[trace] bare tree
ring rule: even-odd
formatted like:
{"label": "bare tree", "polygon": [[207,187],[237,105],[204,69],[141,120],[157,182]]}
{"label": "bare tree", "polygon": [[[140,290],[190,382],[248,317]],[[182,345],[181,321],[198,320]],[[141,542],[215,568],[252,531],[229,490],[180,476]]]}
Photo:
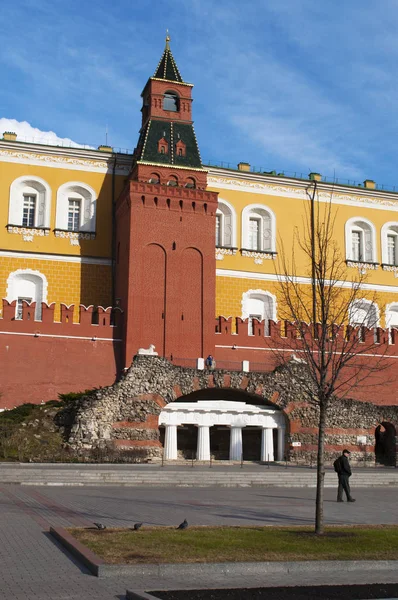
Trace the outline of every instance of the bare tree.
{"label": "bare tree", "polygon": [[[303,364],[303,375],[300,379],[301,388],[310,403],[319,408],[315,532],[321,535],[324,531],[323,503],[324,487],[324,449],[328,407],[333,396],[343,397],[372,374],[372,385],[375,384],[376,374],[388,366],[384,357],[389,335],[378,327],[379,309],[376,295],[369,296],[370,292],[364,288],[366,277],[366,265],[357,264],[358,269],[348,268],[335,237],[335,226],[336,212],[332,206],[332,193],[329,201],[320,202],[318,198],[317,185],[315,181],[307,190],[308,201],[301,229],[295,228],[292,252],[287,254],[281,239],[277,270],[283,301],[279,303],[281,318],[288,321],[289,334],[286,338],[286,348],[278,355],[287,368],[291,370],[297,380],[298,366],[291,360],[292,352]],[[312,285],[304,285],[302,276],[311,277]],[[306,266],[298,270],[298,261]]]}

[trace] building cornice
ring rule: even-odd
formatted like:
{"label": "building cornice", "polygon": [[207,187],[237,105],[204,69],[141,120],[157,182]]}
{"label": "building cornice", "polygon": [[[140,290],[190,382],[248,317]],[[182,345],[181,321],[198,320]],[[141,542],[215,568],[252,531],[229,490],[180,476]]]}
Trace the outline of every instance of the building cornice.
{"label": "building cornice", "polygon": [[[258,194],[263,194],[308,200],[313,187],[313,182],[284,177],[271,176],[247,172],[233,172],[229,170],[212,167],[208,167],[208,187],[227,190],[228,189]],[[398,194],[393,192],[351,187],[338,184],[331,184],[317,181],[317,197],[319,201],[371,208],[378,208],[383,210],[398,211]]]}
{"label": "building cornice", "polygon": [[96,150],[77,148],[67,148],[59,146],[50,146],[25,142],[16,142],[0,140],[0,161],[35,165],[56,168],[60,168],[109,173],[113,171],[115,159],[116,157],[116,174],[124,175],[128,174],[131,168],[132,160],[132,155]]}

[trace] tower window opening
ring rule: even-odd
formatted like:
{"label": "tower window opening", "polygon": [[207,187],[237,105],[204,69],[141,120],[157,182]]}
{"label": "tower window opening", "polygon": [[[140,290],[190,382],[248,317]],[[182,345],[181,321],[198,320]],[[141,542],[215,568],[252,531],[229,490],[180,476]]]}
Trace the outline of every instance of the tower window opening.
{"label": "tower window opening", "polygon": [[192,188],[192,189],[196,188],[196,182],[194,178],[187,178],[185,185],[186,188]]}
{"label": "tower window opening", "polygon": [[164,94],[163,105],[163,109],[166,111],[178,112],[179,110],[179,98],[176,93],[169,91]]}
{"label": "tower window opening", "polygon": [[168,186],[174,187],[178,186],[178,181],[177,177],[171,175],[167,183]]}

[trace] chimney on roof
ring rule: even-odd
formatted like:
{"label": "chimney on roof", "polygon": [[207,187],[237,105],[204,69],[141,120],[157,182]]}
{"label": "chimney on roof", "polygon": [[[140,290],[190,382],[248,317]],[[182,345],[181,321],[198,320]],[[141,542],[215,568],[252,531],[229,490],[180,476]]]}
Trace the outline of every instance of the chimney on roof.
{"label": "chimney on roof", "polygon": [[322,175],[318,173],[314,172],[311,172],[309,175],[309,179],[312,181],[316,181],[320,182],[322,179]]}
{"label": "chimney on roof", "polygon": [[17,134],[14,132],[8,132],[8,131],[3,133],[3,138],[1,138],[5,141],[16,141],[17,139]]}
{"label": "chimney on roof", "polygon": [[238,170],[243,171],[250,171],[250,164],[246,162],[241,162],[236,166],[238,166]]}
{"label": "chimney on roof", "polygon": [[376,189],[376,185],[375,181],[367,179],[362,183],[364,183],[364,187],[368,189]]}

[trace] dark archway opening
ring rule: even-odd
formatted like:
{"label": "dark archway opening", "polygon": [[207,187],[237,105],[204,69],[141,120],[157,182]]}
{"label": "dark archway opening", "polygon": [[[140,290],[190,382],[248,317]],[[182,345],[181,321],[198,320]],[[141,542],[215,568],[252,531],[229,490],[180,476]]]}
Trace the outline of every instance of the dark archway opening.
{"label": "dark archway opening", "polygon": [[268,406],[281,411],[280,407],[263,397],[255,394],[251,394],[243,390],[228,388],[205,388],[180,397],[173,401],[176,403],[181,402],[192,402],[212,400],[213,401],[218,401],[222,400],[225,401],[246,402],[244,403],[260,406]]}
{"label": "dark archway opening", "polygon": [[376,463],[386,466],[396,466],[396,427],[391,423],[387,422],[383,422],[375,429],[375,457]]}
{"label": "dark archway opening", "polygon": [[212,457],[216,460],[229,460],[230,435],[230,428],[225,426],[219,425],[215,425],[210,428],[210,448]]}

